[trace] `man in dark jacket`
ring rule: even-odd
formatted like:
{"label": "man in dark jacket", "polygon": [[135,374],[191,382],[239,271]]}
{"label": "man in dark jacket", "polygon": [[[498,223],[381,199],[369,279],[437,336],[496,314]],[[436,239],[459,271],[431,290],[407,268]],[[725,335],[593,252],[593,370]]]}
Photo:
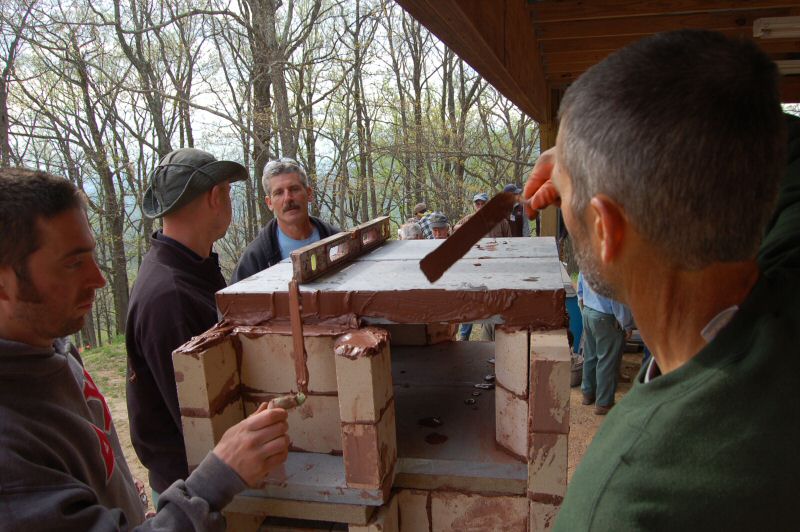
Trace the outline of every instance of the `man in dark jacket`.
{"label": "man in dark jacket", "polygon": [[308,203],[312,197],[312,191],[308,184],[308,177],[302,166],[292,159],[284,158],[278,160],[268,162],[265,166],[262,178],[263,187],[267,194],[265,201],[275,217],[266,224],[255,239],[248,245],[233,274],[231,282],[235,283],[269,267],[289,257],[292,251],[340,232],[340,229],[308,214]]}
{"label": "man in dark jacket", "polygon": [[224,235],[231,221],[230,182],[247,179],[247,170],[236,162],[218,161],[209,153],[195,149],[177,149],[165,156],[154,171],[143,201],[144,215],[150,218],[163,218],[163,230],[155,232],[151,238],[151,248],[144,258],[131,294],[126,329],[128,364],[127,397],[132,443],[139,458],[148,471],[154,498],[176,480],[187,478],[188,470],[171,353],[174,349],[213,326],[218,321],[214,293],[226,286],[216,254],[212,250],[213,243]]}
{"label": "man in dark jacket", "polygon": [[[270,470],[284,461],[289,451],[285,409],[262,410],[227,430],[219,442],[187,479],[177,481],[162,493],[155,518],[146,520],[105,399],[66,336],[80,330],[95,298],[95,290],[106,284],[94,258],[95,241],[87,219],[83,197],[70,181],[41,172],[17,168],[0,168],[0,493],[0,530],[225,530],[225,521],[221,511],[241,489],[261,483]],[[180,323],[180,315],[169,320],[174,325]]]}

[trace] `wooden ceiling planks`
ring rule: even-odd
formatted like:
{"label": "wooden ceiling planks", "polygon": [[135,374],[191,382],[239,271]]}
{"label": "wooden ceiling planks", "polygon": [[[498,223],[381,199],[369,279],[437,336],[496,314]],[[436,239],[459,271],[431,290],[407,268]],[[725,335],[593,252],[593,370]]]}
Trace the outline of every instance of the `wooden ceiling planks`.
{"label": "wooden ceiling planks", "polygon": [[[712,29],[733,36],[752,38],[752,22],[760,17],[800,16],[798,0],[646,0],[642,1],[622,0],[587,1],[581,0],[398,0],[399,4],[443,41],[524,112],[540,122],[547,122],[552,114],[551,95],[566,87],[587,69],[614,51],[644,36],[659,32],[685,28]],[[800,38],[755,41],[775,60],[800,59]],[[784,102],[800,102],[800,75],[784,76],[781,87]]]}
{"label": "wooden ceiling planks", "polygon": [[530,17],[524,0],[491,2],[479,0],[398,0],[399,4],[460,56],[493,85],[526,113],[535,118],[545,116],[546,89],[545,76],[539,62],[540,54],[530,52],[538,48],[530,24]]}

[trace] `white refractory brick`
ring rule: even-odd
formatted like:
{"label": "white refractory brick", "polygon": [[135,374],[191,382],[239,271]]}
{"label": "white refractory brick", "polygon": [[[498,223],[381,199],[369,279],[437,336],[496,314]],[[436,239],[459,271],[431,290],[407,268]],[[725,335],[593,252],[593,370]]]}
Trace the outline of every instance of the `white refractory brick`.
{"label": "white refractory brick", "polygon": [[190,470],[196,467],[215,446],[219,441],[226,430],[244,419],[241,402],[230,404],[220,413],[211,418],[193,417],[182,416],[182,424],[188,465]]}
{"label": "white refractory brick", "polygon": [[214,401],[223,396],[229,396],[239,388],[239,375],[237,369],[237,359],[235,350],[230,340],[225,340],[199,353],[183,353],[177,350],[173,354],[173,365],[176,381],[179,404],[182,411],[186,411],[197,417],[207,417],[212,414],[215,407],[220,408],[219,404]]}
{"label": "white refractory brick", "polygon": [[529,519],[530,524],[529,528],[530,532],[542,532],[550,530],[553,528],[560,506],[556,506],[551,504],[534,502],[530,502],[530,515]]}
{"label": "white refractory brick", "polygon": [[528,454],[528,406],[527,401],[516,396],[497,385],[495,389],[495,405],[496,439],[497,443],[525,461]]}
{"label": "white refractory brick", "polygon": [[568,456],[568,438],[567,434],[543,433],[532,433],[531,438],[531,456],[528,466],[528,495],[533,501],[556,505],[560,505],[566,492],[567,484]]}
{"label": "white refractory brick", "polygon": [[[266,393],[284,394],[297,390],[292,336],[268,333],[257,337],[252,338],[243,334],[239,335],[242,347],[242,381],[247,388]],[[309,378],[308,387],[309,391],[319,393],[331,393],[337,390],[333,346],[334,336],[309,336],[304,338]]]}
{"label": "white refractory brick", "polygon": [[349,487],[369,489],[380,489],[387,476],[394,473],[397,457],[396,427],[394,402],[390,402],[378,424],[360,424],[342,423],[343,453],[346,481]]}
{"label": "white refractory brick", "polygon": [[385,505],[381,506],[367,525],[349,525],[349,532],[399,532],[398,501],[398,496],[393,496]]}
{"label": "white refractory brick", "polygon": [[177,351],[173,353],[173,363],[188,463],[190,467],[195,467],[215,445],[227,429],[244,418],[244,412],[239,390],[239,376],[236,364],[236,352],[230,340],[226,340],[198,353],[184,353]]}
{"label": "white refractory brick", "polygon": [[[291,450],[322,453],[342,452],[342,435],[338,407],[338,400],[336,396],[324,396],[308,395],[302,405],[288,410],[287,422],[289,426],[288,432],[291,442]],[[261,405],[259,401],[246,400],[244,404],[246,415],[252,414]]]}
{"label": "white refractory brick", "polygon": [[474,494],[466,494],[451,492],[436,491],[431,493],[432,530],[438,532],[483,532],[487,531],[516,532],[527,532],[529,513],[529,505],[527,497],[495,496],[489,496]]}
{"label": "white refractory brick", "polygon": [[529,374],[528,370],[530,358],[529,349],[529,339],[527,330],[507,331],[497,326],[495,337],[495,366],[496,380],[505,388],[518,395],[527,395]]}
{"label": "white refractory brick", "polygon": [[410,532],[427,531],[431,530],[428,512],[428,500],[430,492],[426,491],[405,489],[399,491],[396,497],[398,501],[399,511],[399,520],[400,532]]}
{"label": "white refractory brick", "polygon": [[[364,354],[353,358],[344,354],[353,352],[348,349],[347,339],[354,335],[345,335],[336,340],[335,368],[338,385],[340,416],[344,423],[375,423],[393,395],[393,384],[391,370],[391,360],[389,344],[385,339],[385,332],[378,330],[384,336],[378,338],[375,347],[372,351],[360,351]],[[361,329],[372,337],[374,336],[368,331]]]}
{"label": "white refractory brick", "polygon": [[538,332],[531,335],[531,381],[529,397],[530,413],[529,432],[538,432],[568,434],[569,429],[570,371],[571,367],[570,350],[565,329],[553,331]]}

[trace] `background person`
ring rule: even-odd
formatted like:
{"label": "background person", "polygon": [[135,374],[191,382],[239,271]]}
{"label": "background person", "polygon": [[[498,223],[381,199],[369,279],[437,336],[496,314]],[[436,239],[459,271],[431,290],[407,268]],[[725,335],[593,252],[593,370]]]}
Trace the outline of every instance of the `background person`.
{"label": "background person", "polygon": [[428,218],[428,224],[431,230],[433,239],[446,239],[450,234],[450,226],[448,218],[442,212],[435,212]]}
{"label": "background person", "polygon": [[579,274],[577,295],[581,308],[583,322],[584,348],[583,352],[584,356],[582,384],[582,405],[596,404],[594,411],[596,415],[606,415],[614,405],[619,370],[626,339],[630,336],[634,326],[630,311],[625,305],[596,293],[585,281],[582,274]]}
{"label": "background person", "polygon": [[398,232],[398,236],[400,240],[410,240],[423,239],[422,229],[419,224],[415,221],[409,221],[401,226]]}
{"label": "background person", "polygon": [[[488,195],[485,193],[476,193],[473,198],[473,213],[466,215],[456,223],[454,230],[457,230],[479,210],[488,202]],[[493,238],[508,237],[512,236],[511,228],[507,219],[504,219],[493,227],[484,237],[487,238]]]}
{"label": "background person", "polygon": [[163,219],[163,229],[154,232],[150,240],[150,249],[144,257],[131,293],[126,324],[126,346],[128,362],[126,392],[132,444],[141,462],[148,470],[154,506],[158,505],[158,494],[176,481],[188,477],[188,469],[171,352],[193,337],[201,334],[218,322],[215,293],[226,285],[213,244],[225,235],[232,217],[230,183],[248,178],[247,170],[237,162],[216,160],[212,154],[197,149],[183,148],[167,154],[153,171],[143,200],[143,212],[146,217]]}
{"label": "background person", "polygon": [[530,237],[530,223],[524,212],[522,197],[522,188],[512,184],[508,184],[504,187],[503,192],[515,194],[516,202],[508,219],[512,237]]}
{"label": "background person", "polygon": [[235,283],[290,257],[292,251],[340,232],[339,228],[310,215],[307,207],[313,196],[306,172],[302,166],[292,159],[283,158],[268,162],[265,166],[262,178],[262,185],[267,194],[265,198],[267,207],[273,212],[274,218],[265,225],[254,240],[246,248],[232,276],[231,282]]}

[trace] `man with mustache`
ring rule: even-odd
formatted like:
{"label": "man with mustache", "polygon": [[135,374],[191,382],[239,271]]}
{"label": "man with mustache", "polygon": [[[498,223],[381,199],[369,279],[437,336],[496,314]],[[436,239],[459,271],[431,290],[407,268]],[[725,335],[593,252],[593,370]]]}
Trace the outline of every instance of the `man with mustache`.
{"label": "man with mustache", "polygon": [[[106,400],[83,365],[77,351],[65,337],[80,330],[93,303],[95,291],[106,284],[94,258],[95,241],[89,225],[83,196],[69,181],[43,172],[18,168],[4,168],[0,170],[0,492],[0,529],[12,530],[225,530],[226,522],[220,511],[245,487],[259,485],[268,472],[286,459],[288,452],[286,413],[283,409],[262,410],[227,430],[213,450],[185,480],[178,480],[161,493],[156,516],[144,522],[143,508],[126,462]],[[176,313],[171,321],[174,326],[182,317]]]}
{"label": "man with mustache", "polygon": [[273,212],[274,216],[259,233],[253,242],[249,244],[239,261],[230,282],[235,283],[290,257],[291,252],[302,247],[340,232],[340,229],[308,214],[308,206],[312,193],[306,172],[300,164],[290,158],[283,158],[266,163],[261,181],[267,194],[265,200],[269,209]]}
{"label": "man with mustache", "polygon": [[[705,31],[680,31],[654,35],[621,49],[587,71],[565,92],[559,112],[560,125],[555,148],[540,155],[524,191],[531,209],[559,203],[584,277],[597,292],[627,304],[654,358],[641,372],[629,393],[610,412],[572,478],[556,522],[556,530],[796,530],[797,473],[800,469],[800,356],[800,152],[800,120],[782,115],[776,65],[751,41]],[[789,135],[789,164],[786,168],[787,124]]]}

